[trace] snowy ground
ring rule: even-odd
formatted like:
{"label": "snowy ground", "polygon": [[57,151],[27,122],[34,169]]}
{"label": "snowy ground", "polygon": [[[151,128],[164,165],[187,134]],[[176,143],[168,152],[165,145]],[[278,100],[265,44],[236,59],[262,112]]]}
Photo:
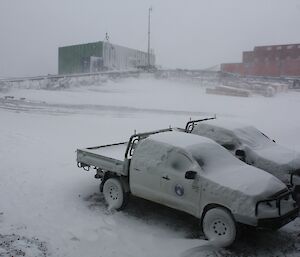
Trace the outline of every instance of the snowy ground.
{"label": "snowy ground", "polygon": [[[132,198],[127,209],[122,212],[111,213],[106,210],[103,199],[98,189],[98,181],[93,178],[94,174],[77,168],[74,154],[77,148],[104,144],[126,140],[135,131],[139,132],[173,126],[183,127],[190,118],[198,118],[214,115],[231,118],[235,120],[251,123],[281,144],[293,149],[300,151],[300,116],[298,112],[300,105],[300,92],[289,92],[280,94],[273,98],[256,97],[244,98],[226,96],[206,95],[204,89],[199,86],[146,78],[107,82],[87,87],[75,85],[68,89],[61,90],[27,89],[13,88],[7,92],[0,91],[0,235],[0,256],[77,256],[96,257],[126,256],[131,257],[152,256],[180,256],[184,257],[205,256],[298,256],[300,249],[300,218],[276,232],[247,231],[237,244],[231,249],[216,249],[208,245],[199,231],[196,220],[189,216],[144,200]],[[5,96],[13,96],[13,99],[5,99]]]}

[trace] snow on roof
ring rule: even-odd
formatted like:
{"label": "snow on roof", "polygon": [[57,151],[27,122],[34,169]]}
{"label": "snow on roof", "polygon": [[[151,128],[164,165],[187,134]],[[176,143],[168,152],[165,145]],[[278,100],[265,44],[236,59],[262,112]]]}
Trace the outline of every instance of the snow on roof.
{"label": "snow on roof", "polygon": [[207,143],[216,144],[214,141],[208,138],[196,135],[173,131],[171,132],[167,132],[156,134],[149,136],[149,139],[159,142],[182,148],[187,148],[194,145],[199,144]]}
{"label": "snow on roof", "polygon": [[269,146],[274,143],[257,129],[251,125],[240,123],[234,121],[223,119],[219,119],[217,120],[213,120],[201,122],[197,124],[192,132],[194,134],[205,136],[209,137],[217,142],[222,145],[227,144],[231,144],[235,145],[240,144],[244,144],[252,148],[259,149]]}
{"label": "snow on roof", "polygon": [[225,119],[221,119],[217,118],[219,119],[215,119],[201,122],[196,125],[196,128],[198,125],[205,124],[212,125],[218,127],[226,129],[231,130],[241,129],[246,127],[250,127],[252,126],[247,124],[236,122],[231,120]]}

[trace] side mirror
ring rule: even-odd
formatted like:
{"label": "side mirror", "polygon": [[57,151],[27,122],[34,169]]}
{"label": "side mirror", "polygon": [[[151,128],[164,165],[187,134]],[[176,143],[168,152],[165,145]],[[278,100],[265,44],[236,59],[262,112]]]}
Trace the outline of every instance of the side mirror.
{"label": "side mirror", "polygon": [[236,150],[235,152],[235,156],[239,158],[241,161],[245,161],[246,155],[245,151],[243,150]]}
{"label": "side mirror", "polygon": [[241,158],[245,158],[246,155],[244,150],[236,150],[235,154],[236,156]]}
{"label": "side mirror", "polygon": [[196,178],[197,172],[195,171],[187,171],[185,174],[185,178],[188,179],[192,180]]}

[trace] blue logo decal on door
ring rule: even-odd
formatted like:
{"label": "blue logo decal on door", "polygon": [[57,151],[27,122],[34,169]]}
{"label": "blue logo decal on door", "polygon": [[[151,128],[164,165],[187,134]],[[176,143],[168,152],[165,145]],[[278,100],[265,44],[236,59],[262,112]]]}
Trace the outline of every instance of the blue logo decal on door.
{"label": "blue logo decal on door", "polygon": [[175,193],[179,196],[183,196],[184,192],[184,189],[182,185],[178,184],[176,184],[175,187]]}

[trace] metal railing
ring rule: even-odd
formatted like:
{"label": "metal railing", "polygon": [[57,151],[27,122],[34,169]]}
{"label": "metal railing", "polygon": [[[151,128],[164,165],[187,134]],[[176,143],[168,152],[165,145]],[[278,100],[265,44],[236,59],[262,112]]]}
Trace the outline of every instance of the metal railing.
{"label": "metal railing", "polygon": [[258,201],[256,204],[255,209],[255,214],[257,217],[258,213],[258,208],[260,204],[265,203],[276,202],[276,207],[278,210],[278,215],[281,216],[281,202],[284,198],[286,199],[290,197],[291,197],[292,193],[291,191],[284,189],[285,190],[281,191],[272,197],[268,199]]}
{"label": "metal railing", "polygon": [[169,132],[173,130],[173,128],[168,128],[166,129],[162,129],[154,131],[142,133],[132,135],[129,140],[126,150],[125,154],[125,158],[129,159],[133,154],[135,147],[136,144],[141,140],[146,138],[151,135],[165,132]]}
{"label": "metal railing", "polygon": [[185,128],[185,132],[190,133],[191,133],[196,125],[200,122],[210,120],[216,119],[216,115],[213,117],[202,119],[196,120],[192,120],[188,122],[187,123]]}

